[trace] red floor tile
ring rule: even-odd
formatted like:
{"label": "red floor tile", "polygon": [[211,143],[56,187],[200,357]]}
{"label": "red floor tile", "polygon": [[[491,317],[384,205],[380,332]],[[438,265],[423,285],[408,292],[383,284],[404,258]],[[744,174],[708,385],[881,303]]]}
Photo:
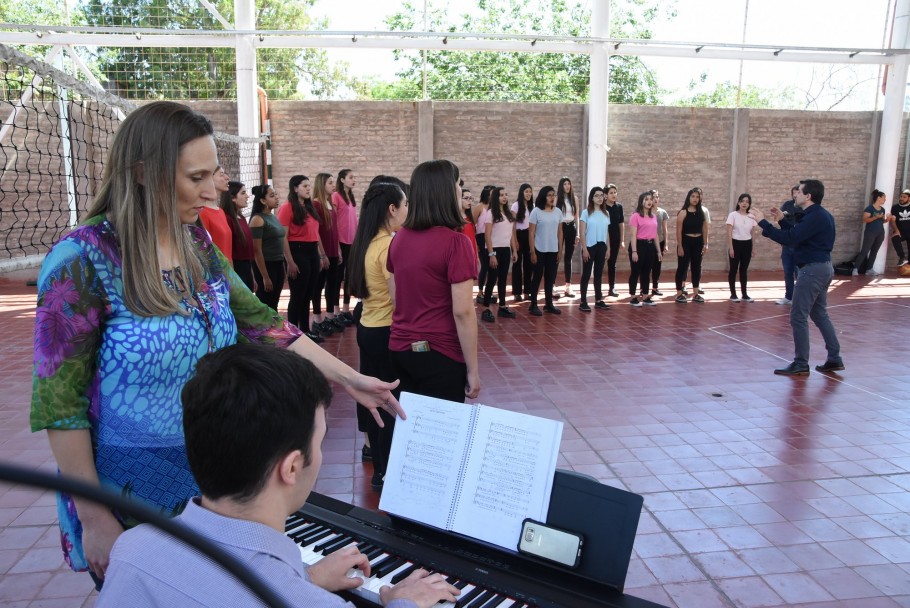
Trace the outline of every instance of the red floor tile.
{"label": "red floor tile", "polygon": [[[793,379],[774,376],[770,370],[790,360],[793,346],[785,310],[773,304],[782,289],[777,273],[754,273],[758,302],[748,307],[727,303],[723,275],[707,276],[708,303],[700,307],[677,307],[667,296],[655,310],[635,310],[622,299],[608,312],[581,316],[576,301],[561,301],[562,317],[529,318],[522,303],[514,322],[478,325],[483,389],[479,402],[565,421],[559,464],[644,496],[644,509],[626,583],[627,592],[670,606],[796,606],[837,608],[910,606],[910,412],[905,405],[910,376],[882,373],[882,353],[904,353],[910,333],[904,326],[868,327],[863,318],[910,308],[910,282],[890,276],[879,279],[839,279],[829,294],[830,312],[842,342],[847,369],[841,374]],[[54,500],[50,492],[0,485],[0,596],[6,606],[92,606],[94,597],[87,576],[66,571],[59,556]],[[3,283],[0,287],[0,324],[6,340],[0,348],[0,370],[7,382],[0,398],[0,459],[53,471],[55,466],[44,435],[28,432],[33,289]],[[361,442],[350,397],[336,388],[316,491],[375,510],[380,495],[369,488],[373,465],[359,462]],[[354,331],[327,340],[328,351],[356,365]],[[817,332],[810,328],[813,365],[825,355]]]}

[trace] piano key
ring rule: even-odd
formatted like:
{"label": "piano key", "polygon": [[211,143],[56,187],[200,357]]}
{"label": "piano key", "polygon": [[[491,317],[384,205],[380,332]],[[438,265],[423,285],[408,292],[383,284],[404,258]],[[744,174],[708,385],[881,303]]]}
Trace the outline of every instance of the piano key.
{"label": "piano key", "polygon": [[462,594],[458,596],[458,599],[455,604],[456,608],[464,608],[476,598],[484,592],[484,589],[478,586],[473,586],[470,590],[464,589],[462,590]]}
{"label": "piano key", "polygon": [[324,539],[329,536],[335,534],[332,530],[328,529],[311,535],[298,541],[298,545],[305,547],[312,544]]}
{"label": "piano key", "polygon": [[324,527],[319,524],[313,523],[308,523],[310,524],[305,524],[289,532],[288,536],[294,539],[307,535],[319,527]]}
{"label": "piano key", "polygon": [[375,560],[375,558],[385,553],[383,549],[379,547],[377,547],[365,552],[362,551],[367,557],[371,563]]}
{"label": "piano key", "polygon": [[485,608],[490,601],[497,595],[494,591],[486,590],[477,597],[477,598],[468,604],[467,603],[467,608]]}
{"label": "piano key", "polygon": [[[376,578],[374,584],[372,586],[377,590],[386,585],[393,586],[398,583],[395,580],[399,575],[412,569],[416,569],[417,566],[406,560],[403,560],[399,565],[388,572],[384,576]],[[406,575],[399,580],[402,580],[408,575]]]}
{"label": "piano key", "polygon": [[412,564],[403,570],[401,570],[390,579],[391,584],[394,585],[408,577],[412,573],[420,567],[420,566],[416,564]]}
{"label": "piano key", "polygon": [[291,535],[292,539],[299,544],[301,541],[306,539],[315,534],[317,534],[323,531],[330,531],[329,527],[319,524],[314,526],[305,528]]}
{"label": "piano key", "polygon": [[338,543],[342,542],[347,543],[352,538],[344,534],[340,533],[335,536],[324,540],[318,544],[314,546],[314,551],[322,553],[329,547],[333,546]]}
{"label": "piano key", "polygon": [[395,561],[398,558],[396,556],[389,554],[384,554],[376,559],[370,561],[371,570],[372,576],[383,576],[375,572],[382,568]]}
{"label": "piano key", "polygon": [[355,540],[350,537],[344,542],[339,542],[332,546],[328,547],[322,552],[323,556],[329,555],[339,550],[356,544]]}
{"label": "piano key", "polygon": [[390,573],[398,569],[406,560],[398,556],[394,556],[394,559],[383,565],[377,564],[373,575],[378,578],[385,578]]}

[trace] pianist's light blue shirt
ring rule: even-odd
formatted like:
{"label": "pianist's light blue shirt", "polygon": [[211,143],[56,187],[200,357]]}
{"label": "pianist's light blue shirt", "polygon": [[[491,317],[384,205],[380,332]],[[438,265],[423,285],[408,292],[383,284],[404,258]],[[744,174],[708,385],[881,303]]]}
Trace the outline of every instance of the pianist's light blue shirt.
{"label": "pianist's light blue shirt", "polygon": [[[128,606],[132,608],[210,606],[265,606],[246,587],[208,558],[151,525],[144,524],[123,533],[114,544],[103,588],[96,604],[97,608]],[[292,605],[310,607],[353,606],[339,597],[311,583],[297,546],[290,538],[261,523],[224,517],[201,507],[193,498],[177,520],[220,545],[256,573]],[[386,608],[413,608],[417,605],[408,600],[392,600]]]}

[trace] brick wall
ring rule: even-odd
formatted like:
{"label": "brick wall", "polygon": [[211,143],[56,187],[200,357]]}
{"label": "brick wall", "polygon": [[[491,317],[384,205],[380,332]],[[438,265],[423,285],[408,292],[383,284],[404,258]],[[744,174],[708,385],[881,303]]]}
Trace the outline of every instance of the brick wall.
{"label": "brick wall", "polygon": [[[690,187],[701,186],[713,218],[711,247],[704,266],[715,271],[727,267],[724,220],[739,193],[748,191],[762,209],[776,205],[789,196],[789,187],[803,177],[817,177],[826,183],[825,205],[839,222],[834,261],[850,258],[858,250],[861,231],[859,216],[867,201],[875,168],[880,114],[872,112],[812,112],[628,106],[610,106],[606,181],[617,183],[621,200],[630,213],[641,191],[658,187],[664,206],[674,217]],[[383,172],[406,179],[419,161],[434,157],[449,158],[459,165],[464,181],[477,193],[486,182],[505,186],[513,198],[520,183],[555,186],[562,175],[570,175],[581,198],[586,199],[585,160],[587,111],[584,105],[447,102],[331,102],[285,101],[271,103],[273,179],[280,197],[285,197],[288,179],[295,174],[337,173],[342,168],[352,168],[358,179],[357,194],[361,197],[371,177]],[[33,115],[27,120],[43,122],[41,132],[14,130],[13,139],[21,151],[17,157],[4,146],[8,170],[4,172],[0,224],[7,228],[36,224],[35,205],[44,205],[42,223],[65,212],[65,189],[60,181],[59,159],[43,151],[56,148],[56,108],[49,103],[44,118]],[[92,159],[104,157],[108,141],[95,135],[104,130],[75,123],[79,108],[73,108],[73,131],[93,143],[77,145],[76,185],[84,200],[90,200],[99,177]],[[237,133],[235,103],[207,101],[191,104],[211,118],[218,131]],[[778,248],[762,238],[753,269],[779,268]],[[20,237],[29,254],[46,245],[47,237]],[[903,168],[903,142],[890,201],[897,200]],[[664,267],[671,271],[676,265],[672,252]],[[420,144],[420,133],[431,136]]]}

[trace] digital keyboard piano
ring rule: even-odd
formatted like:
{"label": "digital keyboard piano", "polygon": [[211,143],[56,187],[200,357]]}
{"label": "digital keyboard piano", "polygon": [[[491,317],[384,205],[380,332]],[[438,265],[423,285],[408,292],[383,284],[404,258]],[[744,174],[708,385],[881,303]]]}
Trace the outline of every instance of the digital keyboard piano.
{"label": "digital keyboard piano", "polygon": [[[348,504],[313,492],[302,509],[287,519],[286,533],[300,546],[302,561],[311,565],[330,552],[355,543],[370,560],[372,573],[359,588],[344,596],[358,606],[373,608],[380,606],[379,588],[397,583],[418,567],[445,574],[450,582],[462,590],[458,602],[437,605],[455,608],[592,608],[598,607],[663,608],[658,604],[621,592],[632,547],[627,530],[624,538],[586,538],[582,564],[588,557],[588,568],[573,570],[542,562],[534,558],[466,537]],[[562,487],[561,495],[576,501],[580,497],[569,490],[580,482],[558,470],[555,487]],[[610,531],[624,527],[616,508],[599,508],[596,517],[611,519],[603,529]],[[571,511],[576,519],[591,516],[592,510],[579,507],[577,501]],[[552,500],[548,524],[560,518],[559,507],[554,512]],[[636,528],[641,506],[640,501],[634,519]]]}

